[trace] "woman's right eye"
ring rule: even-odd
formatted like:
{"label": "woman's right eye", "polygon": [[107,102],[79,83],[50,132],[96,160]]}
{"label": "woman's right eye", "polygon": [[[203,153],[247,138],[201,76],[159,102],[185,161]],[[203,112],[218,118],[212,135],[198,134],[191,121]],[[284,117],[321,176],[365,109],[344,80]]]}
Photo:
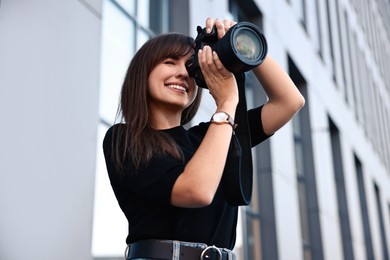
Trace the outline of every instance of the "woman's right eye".
{"label": "woman's right eye", "polygon": [[167,59],[163,61],[164,64],[173,65],[175,64],[175,61],[172,59]]}

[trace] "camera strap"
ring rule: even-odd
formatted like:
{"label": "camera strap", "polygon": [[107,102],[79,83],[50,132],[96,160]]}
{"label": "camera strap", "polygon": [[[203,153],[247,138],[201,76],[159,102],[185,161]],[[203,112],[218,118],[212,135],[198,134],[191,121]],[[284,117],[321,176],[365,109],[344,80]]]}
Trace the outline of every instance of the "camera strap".
{"label": "camera strap", "polygon": [[249,205],[252,196],[253,176],[253,170],[251,148],[251,138],[248,123],[247,106],[245,92],[245,73],[239,73],[235,75],[239,92],[239,102],[236,110],[235,119],[237,126],[235,130],[235,133],[232,137],[227,160],[221,182],[222,182],[223,191],[228,204],[232,206]]}

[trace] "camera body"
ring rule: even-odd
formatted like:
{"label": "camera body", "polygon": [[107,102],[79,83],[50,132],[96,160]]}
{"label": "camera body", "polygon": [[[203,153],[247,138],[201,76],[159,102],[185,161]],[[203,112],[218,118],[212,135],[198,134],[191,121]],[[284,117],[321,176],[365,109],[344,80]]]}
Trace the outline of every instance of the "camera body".
{"label": "camera body", "polygon": [[261,64],[266,56],[268,48],[266,40],[261,30],[254,24],[247,22],[240,22],[230,28],[222,38],[218,39],[216,26],[214,26],[211,32],[207,33],[205,29],[198,26],[197,29],[198,34],[195,40],[195,52],[186,63],[186,67],[188,72],[191,77],[194,77],[199,87],[207,88],[207,86],[199,66],[197,52],[206,45],[209,45],[218,55],[222,63],[227,69],[233,73],[238,73],[245,72]]}
{"label": "camera body", "polygon": [[203,88],[207,88],[207,86],[204,79],[198,62],[198,58],[197,54],[200,49],[204,49],[202,48],[206,45],[208,45],[213,49],[214,44],[218,41],[217,32],[216,28],[214,25],[211,32],[207,33],[205,28],[201,29],[203,28],[201,26],[197,26],[197,36],[195,40],[195,44],[194,46],[195,52],[186,63],[186,67],[188,72],[191,77],[194,77],[198,86]]}

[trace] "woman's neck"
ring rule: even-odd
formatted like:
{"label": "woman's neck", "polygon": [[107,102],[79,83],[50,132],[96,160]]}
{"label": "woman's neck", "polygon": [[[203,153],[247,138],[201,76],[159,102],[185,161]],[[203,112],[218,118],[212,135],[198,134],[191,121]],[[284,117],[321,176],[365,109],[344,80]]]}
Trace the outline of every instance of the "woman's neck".
{"label": "woman's neck", "polygon": [[153,128],[159,130],[168,129],[179,126],[181,122],[181,113],[177,112],[167,111],[158,110],[154,110],[150,115],[151,116],[150,121]]}

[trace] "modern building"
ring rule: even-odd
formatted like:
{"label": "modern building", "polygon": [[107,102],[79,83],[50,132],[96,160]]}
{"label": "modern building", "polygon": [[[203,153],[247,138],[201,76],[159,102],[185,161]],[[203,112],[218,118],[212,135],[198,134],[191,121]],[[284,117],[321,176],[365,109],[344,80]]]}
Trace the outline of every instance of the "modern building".
{"label": "modern building", "polygon": [[[253,200],[250,206],[241,208],[235,252],[244,260],[279,260],[365,259],[388,260],[390,252],[390,66],[390,2],[383,0],[272,0],[80,0],[76,1],[0,0],[0,259],[9,260],[29,259],[116,260],[123,259],[128,226],[111,190],[102,154],[101,142],[107,128],[115,122],[119,91],[129,62],[136,51],[147,39],[164,32],[175,31],[196,37],[196,25],[204,25],[205,18],[229,18],[239,21],[249,21],[261,27],[268,41],[268,53],[276,59],[289,74],[306,99],[306,105],[293,119],[270,139],[253,150],[254,172]],[[265,93],[248,72],[246,94],[249,108],[266,101]],[[201,110],[192,123],[208,120],[214,111],[214,102],[205,91]]]}

